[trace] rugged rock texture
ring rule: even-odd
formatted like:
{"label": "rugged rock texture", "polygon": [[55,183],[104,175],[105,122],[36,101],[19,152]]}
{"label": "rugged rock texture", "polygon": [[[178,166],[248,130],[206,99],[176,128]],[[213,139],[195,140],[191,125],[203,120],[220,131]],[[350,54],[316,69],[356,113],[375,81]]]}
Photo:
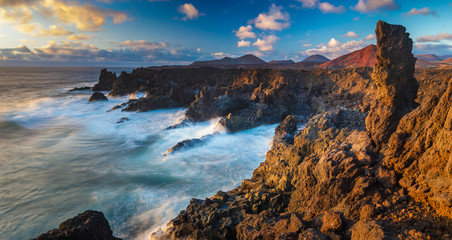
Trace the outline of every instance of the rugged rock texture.
{"label": "rugged rock texture", "polygon": [[102,100],[103,101],[107,101],[108,99],[103,93],[99,92],[95,92],[90,96],[89,101],[90,102]]}
{"label": "rugged rock texture", "polygon": [[[452,159],[450,154],[452,134],[452,78],[448,84],[422,84],[418,102],[422,104],[413,111],[417,88],[413,75],[415,58],[411,55],[411,42],[403,27],[379,22],[377,28],[379,62],[374,71],[374,78],[379,88],[378,93],[368,95],[375,99],[366,122],[365,106],[356,106],[352,109],[331,110],[311,117],[303,130],[296,132],[296,117],[288,116],[276,129],[272,147],[263,163],[255,170],[251,179],[242,181],[242,185],[228,192],[219,192],[213,197],[203,200],[193,199],[188,207],[169,223],[166,231],[157,232],[151,237],[159,239],[386,239],[449,239],[452,234],[451,208],[451,174]],[[428,77],[426,82],[436,82]],[[436,76],[448,75],[443,72]]]}
{"label": "rugged rock texture", "polygon": [[366,126],[372,138],[378,146],[387,142],[391,134],[394,132],[401,117],[410,111],[416,106],[414,101],[417,93],[418,84],[414,78],[414,69],[416,60],[412,53],[412,41],[409,37],[409,33],[406,33],[405,27],[398,25],[392,25],[379,20],[376,27],[377,45],[377,63],[374,68],[372,79],[376,82],[378,89],[377,97],[371,108],[368,116],[366,120]]}
{"label": "rugged rock texture", "polygon": [[390,138],[385,154],[385,164],[389,167],[394,168],[402,177],[399,182],[402,187],[407,188],[409,192],[416,200],[427,202],[440,214],[452,219],[452,140],[452,77],[448,82],[446,90],[442,92],[435,93],[426,100],[419,107],[402,118],[395,133]]}
{"label": "rugged rock texture", "polygon": [[116,74],[111,72],[107,71],[107,69],[102,69],[100,74],[99,81],[92,89],[94,91],[111,91],[113,86],[113,84],[116,79]]}
{"label": "rugged rock texture", "polygon": [[102,212],[88,210],[80,214],[73,218],[67,220],[60,224],[58,229],[55,229],[43,234],[34,240],[121,240],[113,236],[109,225]]}

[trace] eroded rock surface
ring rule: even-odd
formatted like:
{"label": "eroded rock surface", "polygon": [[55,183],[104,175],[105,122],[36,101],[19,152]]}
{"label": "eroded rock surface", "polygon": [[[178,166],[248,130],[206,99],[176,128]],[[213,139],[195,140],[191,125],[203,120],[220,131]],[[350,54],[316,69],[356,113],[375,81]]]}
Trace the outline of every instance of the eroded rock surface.
{"label": "eroded rock surface", "polygon": [[121,240],[112,235],[113,233],[108,222],[105,218],[102,212],[88,210],[80,214],[73,218],[67,220],[60,224],[58,229],[51,230],[41,235],[34,240]]}
{"label": "eroded rock surface", "polygon": [[414,69],[416,60],[412,53],[412,46],[413,42],[406,31],[405,27],[398,25],[392,25],[382,21],[378,21],[376,30],[377,44],[377,63],[374,68],[372,78],[376,83],[378,87],[377,97],[373,103],[366,121],[366,125],[373,140],[379,145],[387,142],[390,136],[395,130],[399,120],[416,106],[415,99],[417,94],[418,84],[414,78]]}

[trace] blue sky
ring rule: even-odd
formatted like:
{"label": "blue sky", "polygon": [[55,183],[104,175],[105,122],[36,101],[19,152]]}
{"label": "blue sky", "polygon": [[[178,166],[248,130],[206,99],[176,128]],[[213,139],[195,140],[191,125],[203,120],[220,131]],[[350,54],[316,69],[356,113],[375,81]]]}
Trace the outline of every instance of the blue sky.
{"label": "blue sky", "polygon": [[227,56],[235,57],[250,53],[267,60],[291,59],[298,62],[312,54],[320,54],[333,58],[375,43],[374,30],[378,19],[406,26],[415,43],[414,53],[432,53],[440,55],[452,55],[452,1],[404,0],[348,0],[342,1],[324,0],[229,0],[225,1],[129,0],[0,0],[0,66],[13,65],[116,66],[142,66],[172,64],[187,64],[193,61],[220,58]]}

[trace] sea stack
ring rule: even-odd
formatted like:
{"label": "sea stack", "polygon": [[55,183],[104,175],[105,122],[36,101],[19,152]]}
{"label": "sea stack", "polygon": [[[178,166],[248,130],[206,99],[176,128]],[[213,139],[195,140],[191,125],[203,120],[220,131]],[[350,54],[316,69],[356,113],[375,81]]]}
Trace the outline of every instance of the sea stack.
{"label": "sea stack", "polygon": [[418,84],[414,76],[414,72],[416,59],[412,53],[412,49],[413,41],[406,32],[406,28],[400,25],[392,25],[380,20],[377,24],[376,30],[377,44],[377,62],[374,68],[372,78],[378,86],[377,98],[372,105],[366,121],[366,127],[374,142],[378,145],[387,142],[390,136],[395,130],[401,118],[415,107],[415,99],[417,94]]}

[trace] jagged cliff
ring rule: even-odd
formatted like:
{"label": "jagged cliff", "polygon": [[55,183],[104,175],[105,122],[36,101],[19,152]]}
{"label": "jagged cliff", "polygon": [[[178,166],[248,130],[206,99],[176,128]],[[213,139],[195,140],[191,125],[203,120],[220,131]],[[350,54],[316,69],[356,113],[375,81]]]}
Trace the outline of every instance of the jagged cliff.
{"label": "jagged cliff", "polygon": [[[379,21],[377,25],[377,63],[375,68],[363,68],[332,70],[218,69],[208,68],[186,69],[137,69],[130,74],[124,73],[117,77],[103,72],[97,88],[111,90],[111,96],[143,91],[147,97],[129,102],[117,108],[142,111],[171,107],[188,107],[186,118],[192,121],[200,121],[219,116],[223,118],[221,122],[233,132],[266,123],[283,121],[276,129],[271,149],[267,154],[266,159],[254,172],[251,179],[244,180],[240,186],[228,192],[219,192],[206,200],[193,199],[187,208],[169,223],[167,228],[152,234],[154,239],[404,239],[450,239],[452,235],[452,157],[450,153],[452,134],[452,70],[414,70],[416,60],[411,53],[412,42],[404,27]],[[292,115],[310,117],[303,130],[297,131],[301,118]]]}
{"label": "jagged cliff", "polygon": [[296,133],[296,117],[288,116],[276,130],[274,141],[265,161],[255,170],[252,179],[243,181],[241,186],[229,192],[221,192],[205,200],[192,200],[189,206],[170,222],[166,231],[154,234],[154,238],[169,239],[386,239],[447,239],[451,233],[451,171],[450,145],[452,110],[451,105],[452,79],[445,90],[439,85],[439,91],[424,97],[420,106],[413,110],[416,106],[415,101],[418,85],[413,76],[415,59],[411,53],[412,42],[402,26],[392,25],[380,21],[377,25],[378,53],[377,63],[372,76],[378,87],[368,115],[356,109],[333,110],[312,117],[301,132]]}

